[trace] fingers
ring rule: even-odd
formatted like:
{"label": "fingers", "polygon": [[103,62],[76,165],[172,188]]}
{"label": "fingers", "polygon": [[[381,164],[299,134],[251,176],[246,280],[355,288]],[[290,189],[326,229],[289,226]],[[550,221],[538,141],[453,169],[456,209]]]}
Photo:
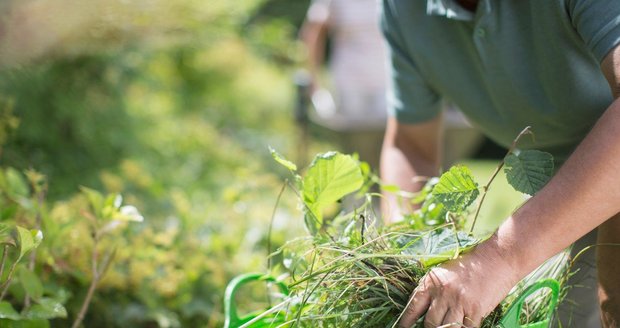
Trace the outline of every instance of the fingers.
{"label": "fingers", "polygon": [[482,316],[469,316],[465,315],[463,319],[463,326],[468,327],[479,327],[481,326],[482,318],[483,320]]}
{"label": "fingers", "polygon": [[429,307],[431,302],[431,298],[429,294],[422,288],[415,290],[399,322],[399,328],[408,328],[412,327],[421,316],[426,312]]}
{"label": "fingers", "polygon": [[442,322],[442,326],[449,327],[462,327],[464,323],[464,316],[463,312],[461,308],[456,308],[458,309],[452,309],[448,310],[444,317]]}
{"label": "fingers", "polygon": [[427,328],[434,328],[442,325],[442,322],[448,311],[447,305],[440,301],[436,300],[432,302],[425,316],[424,327]]}

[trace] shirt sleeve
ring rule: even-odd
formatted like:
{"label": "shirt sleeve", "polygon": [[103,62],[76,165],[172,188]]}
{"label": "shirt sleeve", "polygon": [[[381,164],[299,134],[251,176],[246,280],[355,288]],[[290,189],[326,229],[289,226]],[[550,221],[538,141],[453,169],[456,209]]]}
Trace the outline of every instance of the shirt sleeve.
{"label": "shirt sleeve", "polygon": [[600,63],[610,51],[620,44],[620,0],[568,0],[568,9],[571,19],[573,25],[587,46],[595,56]]}
{"label": "shirt sleeve", "polygon": [[392,1],[384,0],[381,10],[381,27],[387,44],[388,54],[388,84],[387,99],[388,113],[400,122],[412,124],[427,121],[437,116],[440,111],[441,97],[432,89],[421,75],[410,54],[400,31],[397,13],[392,6]]}

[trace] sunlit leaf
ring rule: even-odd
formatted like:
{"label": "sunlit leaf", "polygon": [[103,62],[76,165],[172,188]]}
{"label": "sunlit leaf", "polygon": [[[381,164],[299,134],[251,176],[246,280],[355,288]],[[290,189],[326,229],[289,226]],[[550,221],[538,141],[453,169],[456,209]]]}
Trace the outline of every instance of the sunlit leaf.
{"label": "sunlit leaf", "polygon": [[529,195],[533,195],[545,185],[549,181],[553,174],[554,170],[554,165],[553,156],[548,153],[536,150],[525,150],[516,155],[512,153],[506,156],[504,160],[505,164],[505,171],[508,182],[515,190]]}
{"label": "sunlit leaf", "polygon": [[118,209],[122,204],[122,199],[123,201],[122,195],[118,194],[109,194],[106,198],[104,204],[105,207],[109,207],[114,209]]}
{"label": "sunlit leaf", "polygon": [[10,303],[6,301],[0,301],[0,318],[5,319],[15,320],[19,320],[22,318],[20,314],[16,311]]}
{"label": "sunlit leaf", "polygon": [[454,213],[458,213],[464,211],[479,195],[478,185],[474,180],[473,176],[468,168],[464,166],[454,166],[440,177],[439,181],[434,187],[432,191],[433,198],[434,198],[444,205],[447,210]]}
{"label": "sunlit leaf", "polygon": [[419,210],[413,211],[412,217],[414,220],[419,221],[425,225],[423,226],[437,226],[446,223],[446,216],[448,212],[443,204],[439,202],[432,198],[428,199],[430,200],[424,202]]}
{"label": "sunlit leaf", "polygon": [[43,236],[41,230],[29,230],[18,226],[17,229],[19,237],[20,243],[20,253],[19,258],[21,258],[30,251],[38,247],[42,240]]}
{"label": "sunlit leaf", "polygon": [[[317,155],[308,169],[303,179],[303,199],[309,213],[321,226],[322,224],[323,216],[322,212],[327,206],[331,205],[345,196],[358,190],[363,185],[363,177],[357,161],[355,161],[351,156],[333,152]],[[311,226],[310,228],[311,232],[315,228]]]}
{"label": "sunlit leaf", "polygon": [[67,311],[63,305],[59,302],[53,299],[47,298],[43,298],[38,301],[38,303],[32,306],[23,314],[25,318],[34,319],[44,319],[63,318],[67,318]]}
{"label": "sunlit leaf", "polygon": [[436,229],[425,233],[420,236],[409,241],[403,251],[404,254],[410,255],[418,259],[426,267],[432,266],[454,258],[459,253],[477,244],[479,240],[460,230],[457,235],[456,231],[452,229]]}
{"label": "sunlit leaf", "polygon": [[292,162],[286,159],[279,153],[274,149],[270,147],[269,148],[270,152],[273,158],[279,163],[291,171],[295,171],[297,170],[297,166]]}

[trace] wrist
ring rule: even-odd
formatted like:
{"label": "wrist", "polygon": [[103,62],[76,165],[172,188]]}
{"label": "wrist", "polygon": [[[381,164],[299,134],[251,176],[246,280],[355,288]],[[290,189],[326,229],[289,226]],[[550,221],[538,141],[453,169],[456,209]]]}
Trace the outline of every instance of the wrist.
{"label": "wrist", "polygon": [[[522,279],[528,273],[523,270],[524,266],[515,252],[501,243],[497,233],[495,233],[488,239],[477,246],[471,254],[475,256],[475,261],[479,262],[482,270],[493,272],[497,273],[503,280],[506,284],[505,288],[510,289]],[[492,271],[488,269],[492,267]]]}

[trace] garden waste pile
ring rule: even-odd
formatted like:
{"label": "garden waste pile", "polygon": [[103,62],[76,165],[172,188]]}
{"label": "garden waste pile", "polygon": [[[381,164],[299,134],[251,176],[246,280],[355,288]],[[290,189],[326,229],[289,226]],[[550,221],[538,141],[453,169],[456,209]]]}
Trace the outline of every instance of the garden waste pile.
{"label": "garden waste pile", "polygon": [[[291,172],[293,177],[289,185],[299,197],[304,210],[304,221],[309,236],[290,240],[271,255],[283,259],[280,270],[287,272],[278,278],[256,275],[256,280],[273,280],[280,284],[280,294],[269,309],[240,319],[235,312],[234,296],[237,286],[229,288],[227,303],[228,327],[395,327],[420,279],[434,266],[454,258],[476,246],[488,236],[474,236],[471,232],[483,201],[495,174],[486,186],[480,187],[466,166],[454,166],[438,178],[429,179],[422,191],[414,195],[409,195],[391,186],[380,186],[385,191],[401,194],[404,201],[411,201],[420,207],[400,223],[383,225],[373,203],[380,195],[370,192],[372,185],[379,181],[369,171],[368,167],[351,156],[333,152],[318,154],[302,176],[298,173],[296,165],[272,150],[274,158]],[[509,312],[519,313],[514,318],[522,323],[544,322],[550,318],[561,290],[552,288],[535,292],[521,304],[520,296],[531,285],[551,279],[562,284],[567,279],[570,261],[567,250],[550,259],[518,284],[495,310],[484,319],[482,327],[495,327],[506,322]],[[544,186],[553,173],[553,158],[549,154],[534,150],[527,150],[517,153],[511,150],[497,169],[504,168],[508,181],[516,190],[531,195]],[[332,214],[334,205],[343,200],[349,209]],[[357,193],[358,203],[347,200]]]}

